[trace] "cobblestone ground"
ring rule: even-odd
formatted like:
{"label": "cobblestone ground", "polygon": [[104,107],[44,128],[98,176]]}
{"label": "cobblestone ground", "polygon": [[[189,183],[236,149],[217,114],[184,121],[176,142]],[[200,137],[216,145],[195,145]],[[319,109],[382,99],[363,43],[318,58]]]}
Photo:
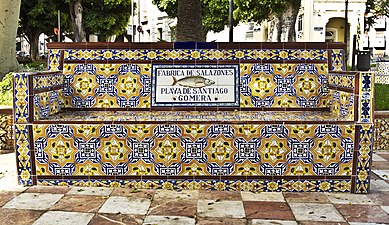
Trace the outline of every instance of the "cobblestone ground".
{"label": "cobblestone ground", "polygon": [[120,224],[210,224],[229,224],[233,225],[248,224],[342,224],[360,225],[367,224],[389,224],[389,152],[379,152],[373,156],[373,172],[371,193],[366,195],[326,193],[261,193],[239,192],[194,191],[135,190],[115,188],[55,187],[24,187],[16,185],[16,170],[14,154],[6,154],[0,155],[0,224],[16,224],[20,225],[29,224],[45,224],[49,225],[64,224],[80,225],[87,224],[91,225]]}

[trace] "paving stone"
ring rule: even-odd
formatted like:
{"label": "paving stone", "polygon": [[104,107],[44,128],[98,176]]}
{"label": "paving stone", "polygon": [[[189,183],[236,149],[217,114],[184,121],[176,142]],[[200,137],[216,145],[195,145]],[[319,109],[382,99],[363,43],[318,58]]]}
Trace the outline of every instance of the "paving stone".
{"label": "paving stone", "polygon": [[374,193],[375,192],[379,191],[380,192],[389,191],[389,183],[383,180],[371,180],[371,187],[370,191]]}
{"label": "paving stone", "polygon": [[251,221],[251,225],[297,225],[297,222],[295,221],[276,220],[268,220],[258,219],[254,219]]}
{"label": "paving stone", "polygon": [[72,187],[62,186],[31,186],[33,187],[29,187],[26,191],[25,189],[24,193],[43,193],[60,194],[66,194],[71,188]]}
{"label": "paving stone", "polygon": [[83,212],[97,212],[106,200],[106,196],[92,196],[66,195],[50,208],[50,210],[64,211]]}
{"label": "paving stone", "polygon": [[203,218],[199,217],[198,219],[197,217],[197,225],[246,225],[247,223],[246,219],[225,218]]}
{"label": "paving stone", "polygon": [[323,193],[301,193],[285,192],[284,194],[283,192],[286,201],[292,203],[330,203],[330,202],[327,196]]}
{"label": "paving stone", "polygon": [[245,217],[245,213],[244,209],[243,202],[239,201],[225,201],[205,200],[198,200],[198,205],[197,210],[199,218],[200,217],[216,217],[237,218],[243,218]]}
{"label": "paving stone", "polygon": [[320,221],[341,222],[346,222],[340,214],[332,204],[328,204],[306,203],[290,203],[290,207],[297,221],[315,221],[322,222]]}
{"label": "paving stone", "polygon": [[189,198],[193,199],[197,199],[198,197],[198,191],[196,190],[184,190],[180,191],[172,190],[156,190],[156,192],[154,196],[154,199],[167,199],[165,198],[176,199],[178,198],[183,199]]}
{"label": "paving stone", "polygon": [[386,152],[379,152],[381,153],[377,153],[375,154],[387,160],[388,162],[389,160],[389,154]]}
{"label": "paving stone", "polygon": [[389,180],[389,170],[377,170],[373,169],[372,172],[379,176],[381,179],[385,180]]}
{"label": "paving stone", "polygon": [[375,204],[383,206],[389,206],[389,192],[381,192],[379,193],[372,193],[367,195],[367,197],[371,199]]}
{"label": "paving stone", "polygon": [[381,206],[382,209],[388,214],[389,214],[389,206]]}
{"label": "paving stone", "polygon": [[70,191],[66,194],[71,195],[86,195],[103,196],[109,196],[113,190],[113,188],[95,187],[72,187]]}
{"label": "paving stone", "polygon": [[155,224],[162,225],[193,225],[195,224],[195,220],[194,218],[175,216],[162,216],[148,215],[150,216],[146,216],[145,221],[144,219],[143,225],[157,225]]}
{"label": "paving stone", "polygon": [[25,209],[40,210],[46,210],[48,209],[64,196],[63,194],[58,194],[36,193],[22,193],[11,200],[2,207],[7,208]]}
{"label": "paving stone", "polygon": [[373,163],[376,162],[383,162],[388,161],[386,159],[377,154],[373,154],[373,159],[372,157]]}
{"label": "paving stone", "polygon": [[40,217],[44,212],[44,211],[29,210],[9,209],[4,208],[0,208],[0,224],[15,225],[30,225]]}
{"label": "paving stone", "polygon": [[384,225],[386,224],[380,223],[365,223],[355,222],[351,222],[347,224],[352,225]]}
{"label": "paving stone", "polygon": [[198,199],[201,200],[216,200],[221,201],[219,200],[238,201],[242,201],[242,197],[240,192],[226,191],[214,191],[204,190],[200,190],[198,193]]}
{"label": "paving stone", "polygon": [[245,212],[247,218],[256,219],[268,219],[289,220],[294,220],[294,217],[287,203],[283,202],[270,202],[248,201],[244,201],[243,204],[244,204]]}
{"label": "paving stone", "polygon": [[373,161],[372,164],[372,170],[389,170],[389,162],[387,161],[376,161],[378,162]]}
{"label": "paving stone", "polygon": [[122,197],[120,196],[110,196],[106,201],[101,208],[100,207],[99,213],[120,213],[124,214],[141,215],[145,215],[147,212],[151,203],[151,199],[141,198]]}
{"label": "paving stone", "polygon": [[77,225],[88,225],[88,224],[94,215],[93,213],[68,212],[58,211],[49,211],[45,213],[40,217],[40,218],[33,223],[33,225],[70,225],[68,224]]}
{"label": "paving stone", "polygon": [[103,214],[97,213],[92,219],[88,225],[111,225],[113,224],[138,225],[142,224],[145,216],[137,215],[116,214]]}
{"label": "paving stone", "polygon": [[4,177],[0,179],[0,191],[8,191],[21,192],[25,191],[28,187],[24,187],[24,186],[18,184],[18,179],[16,173],[15,174],[11,174]]}
{"label": "paving stone", "polygon": [[148,214],[151,215],[175,216],[184,216],[191,217],[196,214],[197,210],[197,200],[191,199],[157,199],[152,202]]}
{"label": "paving stone", "polygon": [[389,223],[389,216],[380,206],[374,205],[353,205],[335,204],[335,206],[338,210],[348,222],[367,222],[372,223]]}
{"label": "paving stone", "polygon": [[348,225],[348,223],[346,222],[328,222],[320,221],[320,223],[313,221],[301,221],[300,220],[299,225],[319,225],[317,224],[322,225]]}
{"label": "paving stone", "polygon": [[370,205],[374,205],[374,202],[366,195],[357,194],[343,193],[326,193],[328,198],[332,203],[337,204],[359,204]]}
{"label": "paving stone", "polygon": [[269,192],[265,193],[263,192],[259,193],[245,192],[241,192],[242,200],[245,201],[262,201],[281,202],[285,202],[285,200],[283,194],[280,192]]}
{"label": "paving stone", "polygon": [[20,194],[21,193],[16,192],[4,191],[0,191],[0,207],[1,207],[13,198]]}
{"label": "paving stone", "polygon": [[110,196],[118,196],[133,197],[146,198],[153,199],[156,191],[155,190],[145,189],[137,189],[119,188],[115,188],[112,192]]}

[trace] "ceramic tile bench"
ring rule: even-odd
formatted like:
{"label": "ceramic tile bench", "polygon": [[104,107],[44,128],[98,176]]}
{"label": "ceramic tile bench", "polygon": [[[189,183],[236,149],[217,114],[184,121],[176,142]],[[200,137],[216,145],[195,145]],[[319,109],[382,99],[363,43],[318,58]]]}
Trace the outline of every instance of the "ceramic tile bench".
{"label": "ceramic tile bench", "polygon": [[19,181],[25,185],[42,185],[119,186],[133,188],[194,189],[264,191],[315,191],[368,193],[371,163],[373,122],[372,106],[373,74],[364,72],[344,72],[343,43],[142,43],[50,43],[49,48],[48,73],[14,73],[15,119],[15,136],[18,161]]}

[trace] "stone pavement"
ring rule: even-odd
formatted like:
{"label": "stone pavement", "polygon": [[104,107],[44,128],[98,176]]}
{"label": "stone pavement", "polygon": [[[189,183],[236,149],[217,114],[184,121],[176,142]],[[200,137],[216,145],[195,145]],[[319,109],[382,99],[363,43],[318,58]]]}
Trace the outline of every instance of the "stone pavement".
{"label": "stone pavement", "polygon": [[229,224],[233,225],[248,224],[348,224],[389,224],[389,153],[385,152],[374,154],[372,186],[371,193],[366,195],[327,193],[260,193],[238,192],[198,191],[135,190],[117,188],[81,187],[22,187],[16,185],[16,170],[14,154],[0,155],[0,224],[16,224],[20,225],[35,224],[51,225],[64,224],[82,225],[87,224],[91,225],[120,224],[183,224],[187,225],[194,224]]}

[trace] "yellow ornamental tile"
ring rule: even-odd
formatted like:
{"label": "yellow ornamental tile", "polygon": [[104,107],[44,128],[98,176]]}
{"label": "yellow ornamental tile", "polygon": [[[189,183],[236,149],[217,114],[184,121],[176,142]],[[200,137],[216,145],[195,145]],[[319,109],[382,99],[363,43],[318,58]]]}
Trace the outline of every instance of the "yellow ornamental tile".
{"label": "yellow ornamental tile", "polygon": [[245,53],[242,51],[236,51],[235,53],[235,57],[239,59],[241,59],[245,57]]}
{"label": "yellow ornamental tile", "polygon": [[195,59],[199,59],[201,56],[200,52],[198,51],[192,51],[191,56],[191,57]]}
{"label": "yellow ornamental tile", "polygon": [[288,52],[284,51],[280,51],[279,53],[279,57],[282,59],[287,59],[289,56]]}
{"label": "yellow ornamental tile", "polygon": [[157,56],[156,52],[154,51],[150,51],[147,53],[147,57],[152,60],[156,58]]}

